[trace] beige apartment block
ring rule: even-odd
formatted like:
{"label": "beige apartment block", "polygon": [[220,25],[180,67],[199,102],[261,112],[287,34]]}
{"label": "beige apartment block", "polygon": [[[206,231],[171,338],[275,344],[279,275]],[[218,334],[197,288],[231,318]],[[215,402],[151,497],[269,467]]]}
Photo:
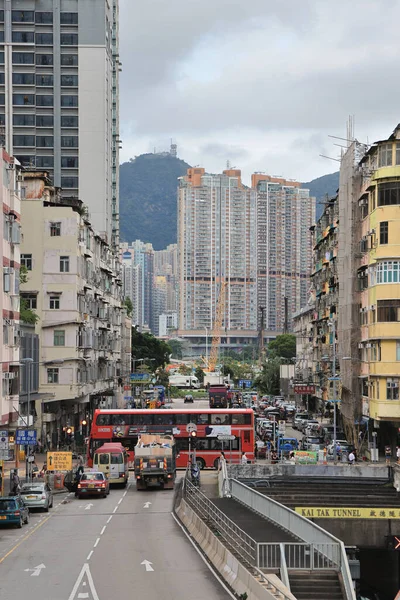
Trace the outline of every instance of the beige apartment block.
{"label": "beige apartment block", "polygon": [[73,428],[75,433],[82,432],[82,420],[91,421],[93,410],[99,406],[119,405],[126,363],[126,338],[122,349],[122,330],[125,326],[125,314],[121,308],[122,286],[118,259],[103,236],[98,235],[92,228],[86,208],[79,199],[62,197],[52,188],[45,172],[27,172],[24,177],[25,196],[22,205],[22,220],[23,238],[21,248],[21,262],[29,269],[28,281],[21,286],[22,295],[39,317],[36,327],[40,340],[39,392],[53,395],[44,405],[43,425],[40,416],[42,405],[37,402],[36,411],[39,417],[35,426],[62,446],[66,441],[66,427]]}
{"label": "beige apartment block", "polygon": [[0,400],[0,412],[1,426],[7,429],[17,425],[18,417],[17,411],[19,399],[19,321],[20,317],[19,290],[20,248],[20,215],[21,211],[20,200],[21,172],[19,164],[2,149],[0,176],[0,183],[2,206],[1,218],[3,234],[2,238],[1,251],[2,276],[1,281],[0,298],[2,317],[2,328],[0,328],[0,338],[2,381]]}

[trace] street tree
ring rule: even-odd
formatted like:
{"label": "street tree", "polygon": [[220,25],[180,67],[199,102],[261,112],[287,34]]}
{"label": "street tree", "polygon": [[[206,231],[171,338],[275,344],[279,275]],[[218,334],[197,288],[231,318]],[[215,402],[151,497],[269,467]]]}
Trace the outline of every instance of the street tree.
{"label": "street tree", "polygon": [[153,371],[160,367],[164,367],[169,361],[169,357],[171,353],[171,349],[169,345],[162,340],[160,340],[148,332],[144,333],[138,331],[137,327],[132,327],[132,356],[136,362],[140,359],[144,359],[143,362],[147,360],[149,365],[151,365],[151,370]]}
{"label": "street tree", "polygon": [[284,359],[292,359],[296,357],[296,339],[295,335],[291,334],[283,334],[277,336],[274,341],[269,342],[267,349],[269,357],[276,357]]}
{"label": "street tree", "polygon": [[279,395],[280,391],[280,366],[281,362],[279,358],[275,357],[270,358],[263,364],[261,372],[254,382],[256,386],[262,394],[275,395]]}

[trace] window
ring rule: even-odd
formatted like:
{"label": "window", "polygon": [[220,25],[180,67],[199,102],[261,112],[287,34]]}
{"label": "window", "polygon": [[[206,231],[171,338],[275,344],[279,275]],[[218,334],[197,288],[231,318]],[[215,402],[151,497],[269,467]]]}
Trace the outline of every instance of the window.
{"label": "window", "polygon": [[65,346],[65,330],[54,330],[54,346]]}
{"label": "window", "polygon": [[378,300],[377,321],[380,322],[400,322],[400,299],[391,299],[389,300]]}
{"label": "window", "polygon": [[4,52],[0,52],[0,64],[4,64]]}
{"label": "window", "polygon": [[0,43],[4,43],[4,31],[2,30],[0,30]]}
{"label": "window", "polygon": [[60,256],[60,272],[69,272],[70,268],[70,261],[69,256]]}
{"label": "window", "polygon": [[400,361],[400,342],[399,339],[396,343],[396,361]]}
{"label": "window", "polygon": [[26,22],[33,23],[34,21],[34,11],[22,10],[12,10],[12,22],[15,23],[22,22]]}
{"label": "window", "polygon": [[37,309],[37,295],[35,294],[27,294],[23,293],[22,292],[21,297],[24,301],[27,309],[29,309],[33,310]]}
{"label": "window", "polygon": [[54,120],[53,115],[36,115],[36,127],[52,127],[53,125]]}
{"label": "window", "polygon": [[397,378],[387,378],[387,382],[386,387],[387,388],[386,397],[387,400],[399,400],[399,379]]}
{"label": "window", "polygon": [[60,42],[61,46],[67,46],[78,45],[78,34],[62,33],[61,32],[60,38]]}
{"label": "window", "polygon": [[384,222],[380,222],[380,244],[388,244],[388,221]]}
{"label": "window", "polygon": [[28,105],[33,106],[35,103],[35,95],[33,94],[13,94],[13,105],[19,106],[22,105]]}
{"label": "window", "polygon": [[36,98],[36,106],[41,106],[52,107],[54,102],[54,99],[52,95],[37,95]]}
{"label": "window", "polygon": [[32,270],[32,254],[21,254],[20,258],[21,266],[23,266],[28,270]]}
{"label": "window", "polygon": [[25,146],[29,146],[34,147],[35,145],[35,136],[33,135],[14,135],[13,138],[13,142],[14,146],[22,147]]}
{"label": "window", "polygon": [[211,417],[211,424],[214,425],[224,425],[229,424],[229,415],[227,414],[212,414]]}
{"label": "window", "polygon": [[0,105],[4,106],[5,104],[5,94],[0,94]]}
{"label": "window", "polygon": [[79,160],[77,156],[71,157],[67,156],[63,156],[65,157],[61,157],[61,167],[64,168],[78,168],[79,164]]}
{"label": "window", "polygon": [[53,45],[53,34],[51,33],[36,33],[36,45]]}
{"label": "window", "polygon": [[4,10],[0,10],[0,22],[4,22]]}
{"label": "window", "polygon": [[391,205],[400,205],[400,181],[395,182],[383,183],[378,186],[378,206]]}
{"label": "window", "polygon": [[53,222],[51,223],[50,224],[50,236],[52,237],[56,237],[61,236],[61,222]]}
{"label": "window", "polygon": [[32,32],[12,31],[12,42],[15,43],[34,43],[34,33]]}
{"label": "window", "polygon": [[36,75],[36,84],[37,86],[46,87],[53,87],[53,75],[51,74],[38,74],[40,75]]}
{"label": "window", "polygon": [[41,66],[52,66],[53,64],[53,55],[51,54],[36,54],[36,65]]}
{"label": "window", "polygon": [[64,66],[77,66],[78,64],[78,55],[76,54],[61,54],[61,65]]}
{"label": "window", "polygon": [[64,188],[78,188],[78,177],[61,177],[61,187]]}
{"label": "window", "polygon": [[13,114],[13,125],[16,126],[34,126],[35,124],[35,117],[34,115],[24,114]]}
{"label": "window", "polygon": [[21,73],[13,72],[12,75],[12,80],[13,84],[20,85],[34,85],[34,74],[32,73]]}
{"label": "window", "polygon": [[52,156],[37,156],[36,159],[36,166],[39,168],[52,168],[54,165],[54,157]]}
{"label": "window", "polygon": [[58,384],[59,382],[59,369],[57,368],[48,368],[47,371],[47,383],[52,384]]}
{"label": "window", "polygon": [[390,141],[389,143],[385,143],[379,146],[379,159],[378,166],[380,167],[391,166],[392,164],[392,144]]}
{"label": "window", "polygon": [[377,263],[376,274],[376,284],[389,283],[400,283],[400,261],[394,260],[392,261],[380,261]]}
{"label": "window", "polygon": [[5,82],[5,73],[0,73],[0,84],[4,84]]}
{"label": "window", "polygon": [[53,136],[36,136],[36,146],[38,147],[42,147],[53,148],[54,143],[53,142]]}
{"label": "window", "polygon": [[78,106],[78,96],[76,95],[62,95],[61,98],[61,106],[64,107],[69,107],[69,108]]}
{"label": "window", "polygon": [[35,156],[33,155],[22,155],[16,154],[16,157],[20,162],[23,166],[35,167]]}
{"label": "window", "polygon": [[61,116],[61,127],[66,128],[77,128],[78,126],[78,116],[74,115],[70,115],[64,116],[65,115]]}
{"label": "window", "polygon": [[0,114],[0,125],[5,125],[5,116],[4,114]]}
{"label": "window", "polygon": [[51,12],[36,12],[35,15],[35,22],[38,24],[52,24],[53,22],[53,13]]}
{"label": "window", "polygon": [[61,12],[60,15],[60,24],[68,25],[71,24],[78,24],[78,13],[76,12]]}
{"label": "window", "polygon": [[52,310],[56,310],[60,309],[60,296],[58,295],[50,295],[49,300],[49,308]]}
{"label": "window", "polygon": [[78,136],[61,136],[61,147],[63,148],[67,148],[69,147],[74,148],[78,147]]}
{"label": "window", "polygon": [[[13,64],[34,64],[34,53],[20,52],[13,52],[12,55],[12,60]],[[4,64],[4,59],[3,62]]]}
{"label": "window", "polygon": [[78,75],[61,75],[61,86],[68,87],[77,87],[78,85]]}

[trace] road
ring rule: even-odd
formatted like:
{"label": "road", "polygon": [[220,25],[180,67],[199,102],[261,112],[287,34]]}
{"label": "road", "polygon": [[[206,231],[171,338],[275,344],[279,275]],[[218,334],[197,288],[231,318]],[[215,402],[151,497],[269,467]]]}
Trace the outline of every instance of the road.
{"label": "road", "polygon": [[0,598],[15,600],[26,598],[30,600],[108,600],[124,600],[130,597],[146,600],[185,600],[189,597],[193,600],[208,598],[215,600],[226,600],[231,597],[218,582],[171,515],[172,492],[167,490],[139,491],[131,483],[127,490],[113,489],[106,499],[98,498],[79,500],[72,494],[55,496],[55,507],[49,514],[33,513],[29,524],[22,529],[0,529]]}

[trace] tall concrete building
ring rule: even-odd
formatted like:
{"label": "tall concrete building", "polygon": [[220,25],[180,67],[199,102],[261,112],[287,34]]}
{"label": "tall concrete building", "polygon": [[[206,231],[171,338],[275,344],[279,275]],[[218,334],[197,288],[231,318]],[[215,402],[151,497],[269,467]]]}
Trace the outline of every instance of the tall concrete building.
{"label": "tall concrete building", "polygon": [[118,104],[119,61],[118,48],[118,0],[0,0],[0,123],[5,129],[5,147],[10,155],[15,155],[23,165],[48,171],[55,186],[63,188],[62,196],[77,197],[88,207],[93,228],[105,237],[106,242],[114,247],[118,245],[118,212],[119,123]]}
{"label": "tall concrete building", "polygon": [[256,337],[257,320],[256,251],[256,192],[242,186],[240,170],[227,170],[217,175],[207,174],[203,168],[190,168],[185,177],[180,177],[178,193],[178,259],[179,281],[179,335],[190,338],[195,343],[204,343],[214,324],[219,299],[223,287],[225,299],[222,308],[222,328],[223,340],[225,344],[247,343]]}
{"label": "tall concrete building", "polygon": [[256,245],[257,259],[257,301],[259,307],[265,307],[264,330],[274,335],[281,333],[286,328],[291,331],[292,316],[308,303],[309,296],[312,253],[312,246],[309,230],[315,220],[315,199],[310,197],[309,190],[301,188],[298,182],[271,177],[263,174],[255,173],[252,177],[252,188],[257,200],[257,241]]}
{"label": "tall concrete building", "polygon": [[140,330],[141,328],[150,329],[154,332],[156,328],[155,326],[153,310],[154,296],[154,251],[152,245],[138,240],[129,245],[128,243],[121,243],[120,246],[123,274],[123,295],[130,298],[133,304],[132,321],[133,326],[138,326]]}

